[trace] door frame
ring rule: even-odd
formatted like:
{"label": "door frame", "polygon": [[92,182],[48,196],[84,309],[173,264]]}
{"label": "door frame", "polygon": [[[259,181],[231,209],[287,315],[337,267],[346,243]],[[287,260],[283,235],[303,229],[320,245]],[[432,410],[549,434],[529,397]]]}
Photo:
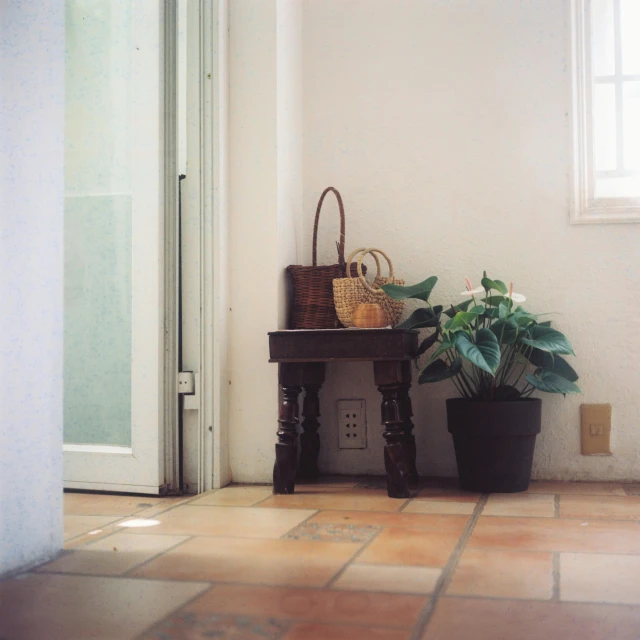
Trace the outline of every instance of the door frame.
{"label": "door frame", "polygon": [[161,427],[164,433],[164,480],[167,494],[179,492],[180,472],[179,419],[178,383],[179,329],[178,297],[180,288],[179,253],[178,241],[179,230],[178,123],[178,10],[175,0],[164,0],[164,55],[163,92],[165,109],[164,128],[164,318],[163,370],[163,413]]}
{"label": "door frame", "polygon": [[187,33],[188,49],[187,93],[191,107],[187,106],[187,177],[184,183],[182,209],[183,225],[192,227],[183,244],[182,289],[192,292],[188,306],[183,300],[183,312],[198,316],[196,322],[183,322],[183,335],[194,346],[190,355],[196,377],[196,394],[185,401],[185,412],[190,412],[193,437],[185,435],[185,472],[197,480],[188,487],[198,493],[228,484],[231,478],[228,455],[228,332],[228,149],[228,54],[229,0],[180,0],[188,3]]}
{"label": "door frame", "polygon": [[211,243],[213,278],[212,286],[207,290],[207,295],[211,296],[211,302],[207,307],[210,311],[213,329],[210,360],[211,364],[212,395],[211,402],[213,432],[210,447],[212,458],[211,464],[212,488],[221,488],[230,483],[232,478],[229,460],[229,445],[228,392],[230,383],[228,346],[230,329],[229,300],[229,219],[228,196],[229,152],[230,147],[229,132],[229,34],[230,30],[229,13],[229,0],[212,0],[212,34],[210,38],[212,61],[212,105],[211,124],[213,180],[214,184],[212,199],[212,217],[213,229]]}

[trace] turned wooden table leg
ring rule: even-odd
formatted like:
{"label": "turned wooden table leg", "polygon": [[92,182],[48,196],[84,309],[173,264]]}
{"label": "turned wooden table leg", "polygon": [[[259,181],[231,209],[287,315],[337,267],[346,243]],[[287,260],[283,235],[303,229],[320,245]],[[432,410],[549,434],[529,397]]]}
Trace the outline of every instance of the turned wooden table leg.
{"label": "turned wooden table leg", "polygon": [[300,456],[298,471],[298,478],[316,479],[319,475],[319,471],[317,463],[320,449],[320,439],[318,434],[320,411],[319,392],[324,381],[325,369],[324,363],[312,363],[305,366],[303,374],[303,384],[305,391],[303,406],[303,415]]}
{"label": "turned wooden table leg", "polygon": [[300,437],[301,443],[299,464],[297,478],[316,478],[319,474],[317,463],[320,448],[320,444],[318,432],[320,425],[318,418],[320,415],[319,398],[318,394],[320,387],[319,385],[305,385],[305,395],[303,403],[303,410],[302,414],[304,419],[301,425],[303,430]]}
{"label": "turned wooden table leg", "polygon": [[407,416],[407,403],[402,397],[407,393],[411,378],[410,362],[383,362],[375,361],[374,366],[374,374],[375,382],[382,396],[381,415],[384,428],[383,435],[387,443],[384,449],[385,467],[387,478],[388,497],[403,498],[410,497],[409,483],[410,477],[406,451],[404,445]]}
{"label": "turned wooden table leg", "polygon": [[416,458],[417,456],[415,438],[413,434],[414,425],[411,419],[413,415],[411,400],[409,393],[412,386],[408,383],[402,384],[399,391],[400,401],[402,405],[401,409],[404,419],[402,444],[405,452],[408,473],[411,483],[415,484],[419,482],[419,477],[416,465]]}
{"label": "turned wooden table leg", "polygon": [[280,364],[280,384],[282,388],[282,398],[280,403],[279,420],[279,428],[277,432],[278,442],[275,446],[276,459],[273,472],[274,494],[293,494],[295,489],[295,478],[297,467],[298,449],[298,426],[299,420],[298,397],[302,389],[300,381],[301,376],[299,371],[300,365]]}

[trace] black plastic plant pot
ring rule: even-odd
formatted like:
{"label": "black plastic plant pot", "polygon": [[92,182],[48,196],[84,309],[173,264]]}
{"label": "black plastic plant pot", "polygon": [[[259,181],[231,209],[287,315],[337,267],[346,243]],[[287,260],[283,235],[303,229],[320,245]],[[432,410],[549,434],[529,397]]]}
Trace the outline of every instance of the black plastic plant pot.
{"label": "black plastic plant pot", "polygon": [[476,402],[461,398],[446,400],[447,409],[448,429],[453,438],[460,485],[463,490],[484,493],[510,493],[527,491],[530,481],[536,436],[541,431],[541,399],[524,399],[500,402]]}

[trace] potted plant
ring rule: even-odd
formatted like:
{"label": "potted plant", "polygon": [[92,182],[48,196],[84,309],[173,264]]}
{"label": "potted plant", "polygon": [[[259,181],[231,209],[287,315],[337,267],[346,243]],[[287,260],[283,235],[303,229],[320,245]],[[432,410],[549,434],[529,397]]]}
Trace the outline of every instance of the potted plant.
{"label": "potted plant", "polygon": [[438,278],[432,277],[414,286],[385,285],[381,288],[392,298],[398,300],[412,298],[423,301],[427,306],[416,310],[399,328],[431,328],[433,332],[420,343],[418,360],[433,348],[426,363],[420,370],[418,382],[422,384],[451,379],[461,397],[447,400],[448,429],[453,438],[461,489],[477,492],[515,492],[527,490],[529,484],[536,436],[541,428],[541,399],[531,397],[536,390],[552,393],[580,393],[577,374],[562,356],[575,354],[567,338],[539,316],[529,312],[520,305],[526,299],[501,281],[488,278],[485,271],[480,287],[474,289],[467,278],[467,288],[462,294],[466,299],[445,309],[441,306],[432,306],[429,299]]}

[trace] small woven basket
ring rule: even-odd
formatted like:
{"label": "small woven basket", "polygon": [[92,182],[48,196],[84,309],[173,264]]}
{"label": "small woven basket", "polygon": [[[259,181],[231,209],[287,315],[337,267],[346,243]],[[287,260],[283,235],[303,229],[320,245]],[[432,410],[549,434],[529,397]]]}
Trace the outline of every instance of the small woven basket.
{"label": "small woven basket", "polygon": [[[392,284],[404,285],[404,280],[394,278],[393,264],[389,258],[382,250],[373,248],[362,248],[352,252],[347,261],[347,277],[338,278],[333,281],[334,302],[338,318],[345,327],[353,327],[353,313],[360,304],[377,304],[381,306],[386,314],[390,325],[393,326],[397,324],[404,309],[404,302],[391,299],[379,288],[385,284]],[[362,261],[367,254],[372,255],[376,262],[377,272],[372,284],[368,283],[364,277]],[[381,274],[381,267],[378,254],[387,261],[389,268],[389,276],[384,278]],[[357,254],[357,265],[358,278],[353,278],[352,273],[352,261]]]}
{"label": "small woven basket", "polygon": [[[312,266],[291,265],[286,268],[291,279],[292,287],[292,300],[290,314],[290,329],[334,329],[340,326],[334,303],[332,283],[334,279],[344,277],[346,272],[345,265],[345,214],[343,202],[340,194],[334,187],[327,187],[321,194],[316,211],[313,232],[313,245]],[[317,266],[317,239],[320,213],[324,199],[329,192],[333,192],[337,198],[340,214],[340,241],[336,243],[338,252],[338,264],[323,266]],[[354,264],[352,274],[357,275]]]}

